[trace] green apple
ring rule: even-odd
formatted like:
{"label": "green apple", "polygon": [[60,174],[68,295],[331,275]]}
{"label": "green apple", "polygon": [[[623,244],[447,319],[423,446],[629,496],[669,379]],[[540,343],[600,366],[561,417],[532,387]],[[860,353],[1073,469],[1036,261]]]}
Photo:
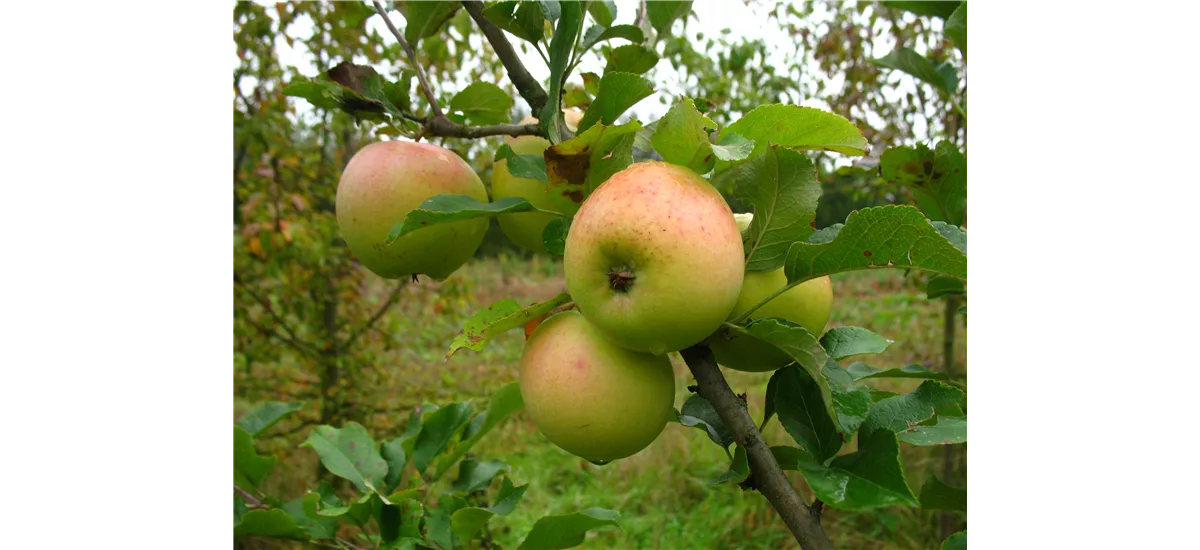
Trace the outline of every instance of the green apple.
{"label": "green apple", "polygon": [[456,153],[431,144],[396,141],[371,143],[359,150],[346,166],[338,185],[336,199],[336,215],[341,235],[362,265],[381,277],[394,278],[423,274],[438,280],[446,278],[472,256],[482,242],[488,226],[486,217],[441,224],[408,234],[389,245],[384,244],[391,228],[428,198],[441,194],[464,194],[482,202],[488,202],[486,190],[477,174]]}
{"label": "green apple", "polygon": [[[579,208],[578,203],[551,196],[549,188],[536,179],[515,177],[509,172],[506,159],[500,159],[494,165],[491,186],[493,200],[514,196],[525,198],[538,209],[560,213],[571,217]],[[497,216],[500,227],[507,237],[517,245],[535,252],[544,252],[543,235],[546,226],[558,216],[537,212],[502,214]],[[551,144],[546,139],[536,136],[507,137],[504,142],[518,155],[542,155]],[[567,125],[573,132],[583,114],[573,109],[562,111]],[[520,124],[538,123],[538,119],[527,116]]]}
{"label": "green apple", "polygon": [[[829,276],[807,281],[779,295],[752,313],[751,318],[779,317],[800,325],[819,338],[829,320],[832,309],[832,288]],[[781,368],[792,362],[791,358],[777,349],[763,345],[757,341],[737,337],[725,331],[721,331],[711,336],[708,342],[719,364],[732,369],[749,372],[764,372]],[[729,318],[733,320],[787,284],[785,271],[781,268],[770,272],[747,272],[735,307]],[[752,222],[753,214],[734,214],[739,229],[744,232]]]}
{"label": "green apple", "polygon": [[584,201],[572,224],[565,244],[564,265],[567,288],[583,315],[613,342],[630,349],[661,355],[697,344],[714,332],[729,315],[737,301],[744,277],[744,251],[739,231],[727,203],[711,185],[687,168],[660,162],[639,162],[612,176]]}
{"label": "green apple", "polygon": [[675,389],[673,369],[668,358],[628,350],[609,342],[577,311],[566,311],[557,314],[539,324],[525,345],[520,365],[519,381],[526,412],[544,435],[559,448],[595,463],[604,463],[629,456],[643,449],[656,439],[672,414]]}

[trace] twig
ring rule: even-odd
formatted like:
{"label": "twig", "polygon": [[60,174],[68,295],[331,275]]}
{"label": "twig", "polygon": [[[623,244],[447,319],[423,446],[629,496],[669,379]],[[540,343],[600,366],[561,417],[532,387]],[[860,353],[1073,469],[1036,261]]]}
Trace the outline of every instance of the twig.
{"label": "twig", "polygon": [[463,0],[462,5],[479,27],[500,59],[514,85],[530,107],[533,113],[539,113],[545,106],[548,100],[547,94],[538,81],[528,72],[502,30],[495,25],[483,15],[483,2]]}
{"label": "twig", "polygon": [[263,504],[255,497],[248,492],[235,485],[234,487],[236,492],[245,500],[249,509],[270,509],[268,505]]}
{"label": "twig", "polygon": [[443,113],[428,81],[423,69],[417,59],[415,52],[402,35],[393,24],[384,7],[378,0],[374,0],[373,3],[377,11],[383,19],[387,27],[399,42],[405,51],[411,65],[418,77],[421,88],[426,98],[430,104],[435,117],[442,117]]}
{"label": "twig", "polygon": [[240,286],[252,297],[261,304],[266,311],[270,314],[275,321],[287,334],[290,338],[291,343],[295,346],[301,348],[306,348],[314,352],[318,351],[311,344],[301,341],[292,330],[274,310],[274,309],[267,300],[253,291],[251,288],[241,281],[239,277],[235,273],[234,280],[235,284]]}
{"label": "twig", "polygon": [[646,21],[647,13],[647,0],[640,0],[640,8],[638,18],[635,24],[640,29],[644,27]]}
{"label": "twig", "polygon": [[517,136],[530,135],[545,135],[539,124],[505,124],[485,126],[466,126],[458,124],[443,116],[429,119],[424,124],[425,133],[432,136],[443,137],[466,138],[470,139],[501,135]]}
{"label": "twig", "polygon": [[375,323],[393,306],[398,299],[408,279],[402,279],[400,283],[394,288],[385,301],[379,308],[362,327],[352,333],[346,340],[342,347],[343,348],[349,347],[360,336],[370,330]]}
{"label": "twig", "polygon": [[702,345],[696,345],[680,352],[697,381],[699,393],[710,402],[723,422],[732,432],[737,443],[746,449],[749,464],[756,486],[784,521],[803,550],[832,550],[833,546],[820,525],[819,515],[805,505],[785,475],[745,407],[727,384],[710,349]]}

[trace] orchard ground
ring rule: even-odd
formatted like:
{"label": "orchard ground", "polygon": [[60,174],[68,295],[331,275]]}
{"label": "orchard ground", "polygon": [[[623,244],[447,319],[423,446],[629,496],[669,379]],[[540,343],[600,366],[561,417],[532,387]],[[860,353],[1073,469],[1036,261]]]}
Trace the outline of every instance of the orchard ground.
{"label": "orchard ground", "polygon": [[[582,548],[795,548],[795,541],[764,498],[731,485],[708,486],[729,467],[729,459],[698,430],[671,423],[650,447],[631,457],[599,468],[559,449],[543,437],[526,415],[517,413],[477,446],[476,455],[509,463],[513,482],[533,484],[512,515],[492,521],[492,536],[503,548],[515,548],[540,515],[568,513],[596,506],[621,511],[622,532],[612,529],[593,533]],[[480,353],[463,350],[444,363],[445,350],[466,316],[506,296],[524,303],[538,302],[566,290],[560,260],[503,253],[491,258],[472,260],[441,284],[423,278],[419,284],[407,284],[400,301],[369,338],[392,341],[387,364],[398,372],[392,385],[356,388],[381,411],[356,420],[374,431],[377,440],[397,433],[414,407],[423,403],[445,404],[470,399],[477,408],[486,406],[488,396],[503,384],[516,380],[524,335],[519,329],[502,334]],[[858,325],[896,341],[884,354],[866,358],[875,369],[918,363],[941,370],[943,300],[927,301],[923,292],[898,269],[834,274],[834,309],[829,326]],[[846,512],[825,507],[825,528],[837,548],[887,549],[925,549],[938,545],[938,512],[924,512],[917,508],[892,507],[863,512]],[[311,430],[318,407],[310,400],[304,410],[264,435],[258,449],[281,458],[263,488],[265,492],[290,500],[311,487],[318,468],[315,452],[297,447]],[[249,377],[241,364],[235,370],[236,395],[255,395],[264,400],[298,401],[295,395],[313,391],[318,384],[286,361],[278,365],[257,364]],[[901,447],[909,485],[916,490],[941,462],[942,447]],[[722,369],[735,393],[748,392],[751,416],[760,421],[769,373],[746,373]],[[677,410],[689,395],[690,372],[674,355]],[[775,419],[763,431],[769,444],[786,444],[792,440]],[[921,380],[879,380],[872,386],[899,392],[912,391]],[[966,327],[960,322],[956,344],[957,368],[966,371]],[[370,277],[374,295],[381,301],[397,282]],[[286,541],[259,539],[255,548],[302,548]],[[788,474],[807,502],[813,498],[798,473]],[[234,415],[240,415],[258,403],[237,398]],[[244,393],[245,383],[270,384]]]}

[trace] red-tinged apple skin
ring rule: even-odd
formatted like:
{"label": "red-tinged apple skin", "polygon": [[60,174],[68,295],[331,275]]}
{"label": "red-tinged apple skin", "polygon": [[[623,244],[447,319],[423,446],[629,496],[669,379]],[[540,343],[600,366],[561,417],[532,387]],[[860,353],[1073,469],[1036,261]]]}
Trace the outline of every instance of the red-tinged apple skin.
{"label": "red-tinged apple skin", "polygon": [[[751,314],[751,319],[774,317],[782,318],[800,325],[819,339],[831,316],[833,297],[832,285],[829,277],[825,276],[802,283],[777,296]],[[790,357],[778,350],[744,338],[732,337],[723,330],[709,338],[709,344],[718,363],[728,368],[748,372],[765,372],[782,368],[793,361]],[[742,290],[730,318],[738,317],[765,298],[787,285],[787,278],[781,268],[770,272],[752,272],[746,274]]]}
{"label": "red-tinged apple skin", "polygon": [[383,278],[398,278],[414,275],[426,275],[437,280],[445,279],[473,255],[482,242],[488,226],[486,217],[441,224],[408,234],[389,245],[384,244],[391,228],[428,198],[441,194],[461,194],[488,203],[487,191],[477,174],[455,153],[432,144],[394,141],[372,143],[359,150],[350,160],[339,182],[336,199],[336,215],[341,235],[362,265]]}
{"label": "red-tinged apple skin", "polygon": [[605,463],[635,454],[653,442],[662,431],[671,415],[675,390],[673,370],[668,358],[632,351],[608,342],[579,312],[571,310],[556,314],[540,324],[525,345],[520,366],[519,382],[526,412],[546,437],[563,450],[595,463]]}
{"label": "red-tinged apple skin", "polygon": [[629,349],[658,355],[696,345],[717,330],[735,306],[744,278],[743,242],[729,207],[713,186],[685,167],[659,162],[642,162],[615,174],[584,201],[572,224],[565,244],[564,265],[567,286],[581,313],[610,340]]}

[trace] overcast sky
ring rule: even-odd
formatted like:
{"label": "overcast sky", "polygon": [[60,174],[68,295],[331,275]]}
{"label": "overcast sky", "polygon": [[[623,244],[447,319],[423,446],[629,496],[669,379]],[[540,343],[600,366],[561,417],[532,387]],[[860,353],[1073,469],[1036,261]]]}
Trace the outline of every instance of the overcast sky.
{"label": "overcast sky", "polygon": [[[768,46],[769,63],[786,67],[795,48],[791,37],[768,17],[765,6],[747,5],[741,1],[719,0],[698,0],[693,3],[694,14],[687,23],[687,34],[693,38],[698,31],[707,36],[716,36],[727,28],[732,42],[744,37],[763,40]],[[657,92],[636,105],[622,117],[621,121],[634,117],[646,124],[664,115],[670,105],[660,102],[659,97],[671,97],[684,91],[680,84],[681,75],[665,60],[647,75],[656,84]],[[302,42],[312,34],[312,21],[306,16],[297,19],[287,31],[295,40],[293,47],[281,40],[276,47],[281,64],[294,66],[305,76],[317,76],[312,56]],[[534,77],[544,82],[549,79],[549,69],[539,55],[530,48],[522,54],[520,46],[524,41],[510,35],[510,39],[527,68]],[[638,0],[616,0],[618,12],[615,24],[631,24],[635,22]],[[572,75],[572,81],[577,81],[580,72],[603,73],[603,61],[598,56],[588,55]],[[452,93],[470,84],[467,71],[462,71],[456,82],[434,81],[435,88]],[[874,58],[886,55],[895,45],[887,33],[876,36]],[[840,74],[828,80],[818,67],[810,67],[806,76],[820,78],[825,81],[828,90],[837,90],[842,84]],[[367,20],[368,27],[390,40],[390,33],[379,17],[373,16]],[[904,76],[900,88],[889,95],[900,96],[914,89],[911,78]],[[922,118],[918,117],[914,138],[920,142],[928,139]],[[308,118],[312,113],[312,106],[305,101],[295,100],[301,117]],[[828,104],[818,99],[806,98],[801,105],[828,109]],[[398,28],[403,29],[406,23],[400,12],[393,11],[388,13]],[[472,47],[482,47],[483,36],[475,32],[470,38]],[[828,15],[818,3],[814,19],[823,21]],[[941,22],[936,18],[930,18],[936,33]],[[527,111],[528,106],[518,99],[516,108]],[[250,78],[242,86],[248,91],[254,84]],[[366,58],[357,58],[354,62],[366,64]],[[584,28],[592,25],[589,17]],[[914,45],[918,51],[924,51],[920,45]],[[868,118],[868,124],[879,122]],[[275,9],[267,11],[274,17]],[[273,5],[271,1],[258,4]]]}

